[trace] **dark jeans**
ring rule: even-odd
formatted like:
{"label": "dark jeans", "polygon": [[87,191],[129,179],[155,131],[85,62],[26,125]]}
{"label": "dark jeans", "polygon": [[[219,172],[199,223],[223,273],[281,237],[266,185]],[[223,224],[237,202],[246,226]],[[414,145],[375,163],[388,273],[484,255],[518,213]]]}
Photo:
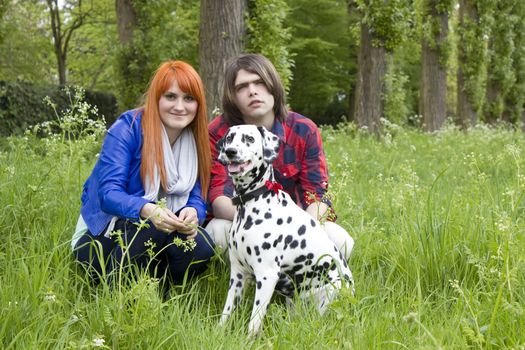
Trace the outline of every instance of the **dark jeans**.
{"label": "dark jeans", "polygon": [[[119,238],[115,236],[108,238],[103,235],[94,236],[88,231],[76,244],[73,253],[76,259],[87,267],[95,281],[98,281],[99,277],[118,269],[122,262],[127,267],[131,262],[142,268],[147,268],[152,276],[161,278],[166,275],[173,283],[181,283],[186,273],[190,277],[200,274],[205,270],[210,259],[214,254],[214,245],[212,240],[205,231],[201,230],[195,239],[196,245],[192,250],[184,251],[184,247],[179,247],[173,243],[175,237],[185,240],[186,235],[175,232],[168,234],[158,230],[151,222],[149,228],[144,227],[137,232],[138,228],[134,223],[120,218],[115,225],[114,232],[119,229],[122,233]],[[119,243],[119,239],[128,248],[124,251]]]}

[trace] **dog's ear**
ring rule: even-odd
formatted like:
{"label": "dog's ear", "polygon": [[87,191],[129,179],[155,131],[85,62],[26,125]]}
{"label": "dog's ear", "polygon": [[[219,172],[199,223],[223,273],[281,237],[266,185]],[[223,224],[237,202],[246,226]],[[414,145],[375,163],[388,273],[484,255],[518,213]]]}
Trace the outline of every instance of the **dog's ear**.
{"label": "dog's ear", "polygon": [[280,146],[280,139],[276,135],[272,133],[262,126],[257,126],[258,129],[262,136],[263,144],[263,158],[266,163],[271,163],[277,158]]}
{"label": "dog's ear", "polygon": [[222,164],[226,164],[226,157],[224,153],[223,153],[225,145],[226,135],[225,135],[220,139],[218,140],[216,144],[217,160]]}
{"label": "dog's ear", "polygon": [[216,149],[218,155],[222,150],[223,150],[226,137],[226,135],[225,135],[220,139],[218,140],[216,144]]}

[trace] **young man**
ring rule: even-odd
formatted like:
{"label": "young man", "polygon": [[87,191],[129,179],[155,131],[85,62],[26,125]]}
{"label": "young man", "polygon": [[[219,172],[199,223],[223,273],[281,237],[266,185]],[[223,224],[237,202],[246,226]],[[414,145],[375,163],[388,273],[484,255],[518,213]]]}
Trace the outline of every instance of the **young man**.
{"label": "young man", "polygon": [[339,248],[348,260],[354,241],[344,229],[335,223],[335,216],[330,201],[323,197],[328,187],[328,173],[319,130],[311,120],[301,115],[287,110],[283,85],[272,63],[262,55],[252,54],[243,54],[228,62],[225,73],[222,102],[224,114],[217,117],[208,125],[212,154],[212,165],[209,198],[214,218],[207,225],[206,230],[218,246],[227,250],[228,231],[231,226],[235,210],[231,200],[233,196],[233,186],[225,166],[218,162],[217,142],[223,137],[230,126],[242,124],[252,124],[265,127],[281,139],[281,147],[278,158],[273,163],[276,180],[297,204],[317,219],[326,218],[323,226],[329,237]]}

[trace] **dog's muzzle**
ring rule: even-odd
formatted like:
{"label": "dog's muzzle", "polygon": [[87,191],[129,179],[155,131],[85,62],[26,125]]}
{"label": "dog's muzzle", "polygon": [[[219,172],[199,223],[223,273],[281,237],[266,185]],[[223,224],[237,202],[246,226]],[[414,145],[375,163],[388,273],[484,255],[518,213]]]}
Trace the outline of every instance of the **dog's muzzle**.
{"label": "dog's muzzle", "polygon": [[244,161],[239,158],[238,149],[230,147],[222,151],[219,156],[219,160],[222,164],[227,166],[228,173],[231,175],[235,175],[244,173],[247,170],[251,169],[251,164],[252,164],[250,160]]}

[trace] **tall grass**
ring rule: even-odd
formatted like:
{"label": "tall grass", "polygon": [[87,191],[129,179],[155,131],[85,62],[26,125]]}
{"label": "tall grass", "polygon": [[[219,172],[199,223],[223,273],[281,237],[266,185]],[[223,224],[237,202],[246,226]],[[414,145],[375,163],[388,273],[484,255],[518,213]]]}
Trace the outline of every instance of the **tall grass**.
{"label": "tall grass", "polygon": [[[103,284],[94,287],[71,257],[70,240],[79,211],[81,187],[94,165],[100,146],[100,126],[88,121],[89,108],[72,96],[72,111],[57,119],[57,123],[34,129],[23,137],[14,137],[0,140],[0,310],[0,345],[5,349],[109,348],[120,349],[348,349],[444,349],[485,348],[525,349],[525,267],[524,248],[525,138],[520,132],[479,127],[464,133],[451,127],[432,135],[390,127],[390,135],[379,141],[349,126],[322,129],[331,175],[330,191],[341,224],[348,229],[357,241],[350,263],[356,282],[356,297],[345,291],[322,318],[311,305],[298,300],[293,309],[278,298],[271,304],[261,337],[247,339],[247,324],[253,299],[250,291],[225,328],[218,325],[228,283],[228,266],[219,259],[214,260],[205,275],[183,286],[172,288],[169,300],[162,297],[157,281],[143,275],[116,288]],[[43,131],[53,131],[45,139],[34,135]]]}

